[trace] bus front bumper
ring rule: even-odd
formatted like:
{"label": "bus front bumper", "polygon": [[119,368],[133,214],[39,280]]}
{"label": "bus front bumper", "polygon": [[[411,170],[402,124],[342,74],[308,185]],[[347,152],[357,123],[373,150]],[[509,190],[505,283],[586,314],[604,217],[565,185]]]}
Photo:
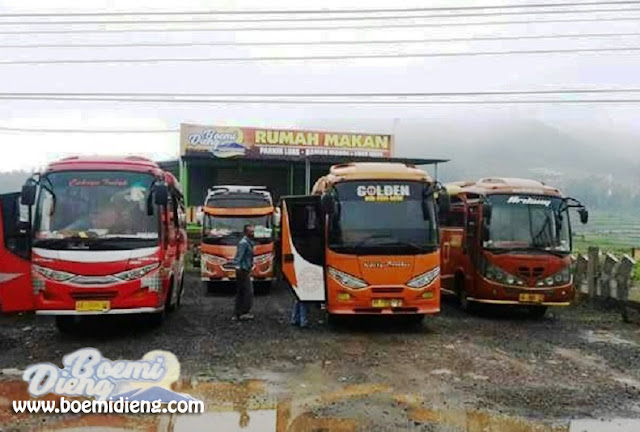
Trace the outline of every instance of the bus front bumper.
{"label": "bus front bumper", "polygon": [[158,313],[164,311],[164,306],[156,308],[152,307],[145,307],[125,309],[111,309],[103,311],[90,311],[82,312],[74,310],[37,310],[36,315],[55,315],[78,316],[101,315],[114,315],[135,314]]}

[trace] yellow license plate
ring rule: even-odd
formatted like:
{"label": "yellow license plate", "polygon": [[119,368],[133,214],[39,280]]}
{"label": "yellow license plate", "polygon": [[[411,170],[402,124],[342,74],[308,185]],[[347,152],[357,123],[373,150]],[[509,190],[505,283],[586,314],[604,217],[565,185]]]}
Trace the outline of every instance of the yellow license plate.
{"label": "yellow license plate", "polygon": [[372,307],[379,308],[397,307],[401,307],[403,305],[403,301],[400,299],[373,299],[372,302]]}
{"label": "yellow license plate", "polygon": [[110,301],[85,300],[87,301],[76,301],[75,310],[81,312],[93,312],[97,311],[102,312],[110,310]]}
{"label": "yellow license plate", "polygon": [[524,293],[519,295],[519,302],[528,303],[542,303],[544,300],[544,295],[542,294],[532,294]]}

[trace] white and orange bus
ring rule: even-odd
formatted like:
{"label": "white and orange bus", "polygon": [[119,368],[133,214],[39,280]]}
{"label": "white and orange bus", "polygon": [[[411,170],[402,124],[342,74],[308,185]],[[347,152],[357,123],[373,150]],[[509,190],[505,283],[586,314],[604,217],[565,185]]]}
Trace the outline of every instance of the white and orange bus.
{"label": "white and orange bus", "polygon": [[[440,264],[438,222],[434,195],[440,190],[439,186],[426,172],[409,164],[381,163],[350,163],[332,166],[328,174],[317,181],[310,196],[296,196],[284,197],[281,202],[282,214],[282,273],[299,300],[325,303],[329,316],[353,314],[404,314],[420,321],[426,315],[440,312]],[[446,194],[441,194],[441,199],[446,202]]]}
{"label": "white and orange bus", "polygon": [[201,279],[211,291],[224,282],[235,280],[235,271],[232,262],[236,252],[236,246],[243,235],[244,225],[252,225],[256,228],[255,233],[254,264],[251,275],[254,282],[261,284],[267,290],[274,279],[274,244],[273,229],[275,212],[271,195],[265,187],[226,185],[210,188],[203,207],[202,224],[202,242],[200,247],[201,259]]}

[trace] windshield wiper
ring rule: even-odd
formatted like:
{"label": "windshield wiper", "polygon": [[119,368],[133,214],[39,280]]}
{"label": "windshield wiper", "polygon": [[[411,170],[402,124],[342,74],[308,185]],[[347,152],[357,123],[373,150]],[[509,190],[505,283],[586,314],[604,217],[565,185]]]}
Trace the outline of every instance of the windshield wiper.
{"label": "windshield wiper", "polygon": [[[359,241],[352,247],[357,248],[364,246],[364,245],[372,240],[381,239],[387,239],[390,237],[389,236],[381,234],[372,234],[368,236]],[[381,244],[376,244],[379,245],[383,245]]]}
{"label": "windshield wiper", "polygon": [[484,248],[492,253],[497,254],[503,254],[513,252],[542,252],[551,254],[559,257],[563,257],[570,253],[569,251],[563,251],[551,249],[548,247],[543,247],[537,246],[533,244],[527,247],[499,248],[501,247],[493,248]]}
{"label": "windshield wiper", "polygon": [[[432,249],[427,245],[421,245],[416,243],[404,241],[393,241],[395,242],[384,243],[383,246],[397,246],[401,247],[405,246],[407,247],[411,247],[420,252],[426,251]],[[433,248],[436,248],[436,245],[432,245]]]}

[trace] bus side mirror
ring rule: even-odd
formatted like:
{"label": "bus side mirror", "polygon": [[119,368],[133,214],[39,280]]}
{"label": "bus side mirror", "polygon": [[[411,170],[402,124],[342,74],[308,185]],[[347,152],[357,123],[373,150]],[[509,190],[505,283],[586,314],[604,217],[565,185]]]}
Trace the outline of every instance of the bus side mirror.
{"label": "bus side mirror", "polygon": [[492,214],[492,205],[489,203],[484,203],[483,206],[483,217],[486,224],[486,225],[490,225],[490,222]]}
{"label": "bus side mirror", "polygon": [[27,206],[31,207],[35,204],[37,187],[35,183],[31,180],[29,180],[22,187],[20,200],[21,204]]}
{"label": "bus side mirror", "polygon": [[279,208],[275,208],[274,210],[273,217],[273,226],[275,227],[279,227],[281,223],[281,213]]}
{"label": "bus side mirror", "polygon": [[154,201],[155,205],[160,206],[166,206],[168,203],[168,197],[169,193],[167,183],[157,183],[154,188]]}
{"label": "bus side mirror", "polygon": [[439,211],[446,214],[450,211],[451,201],[450,194],[444,189],[439,192],[438,197],[438,201]]}
{"label": "bus side mirror", "polygon": [[29,235],[30,229],[31,231],[31,226],[29,222],[27,221],[18,221],[17,226],[18,230],[21,235]]}
{"label": "bus side mirror", "polygon": [[587,224],[589,219],[589,214],[588,210],[584,208],[580,208],[578,211],[580,218],[580,222],[583,224]]}
{"label": "bus side mirror", "polygon": [[333,196],[329,194],[323,194],[321,198],[321,204],[322,210],[325,214],[332,215],[334,214],[336,210],[335,205],[335,200]]}
{"label": "bus side mirror", "polygon": [[195,221],[198,226],[203,226],[204,222],[204,209],[200,208],[197,208],[195,212]]}

